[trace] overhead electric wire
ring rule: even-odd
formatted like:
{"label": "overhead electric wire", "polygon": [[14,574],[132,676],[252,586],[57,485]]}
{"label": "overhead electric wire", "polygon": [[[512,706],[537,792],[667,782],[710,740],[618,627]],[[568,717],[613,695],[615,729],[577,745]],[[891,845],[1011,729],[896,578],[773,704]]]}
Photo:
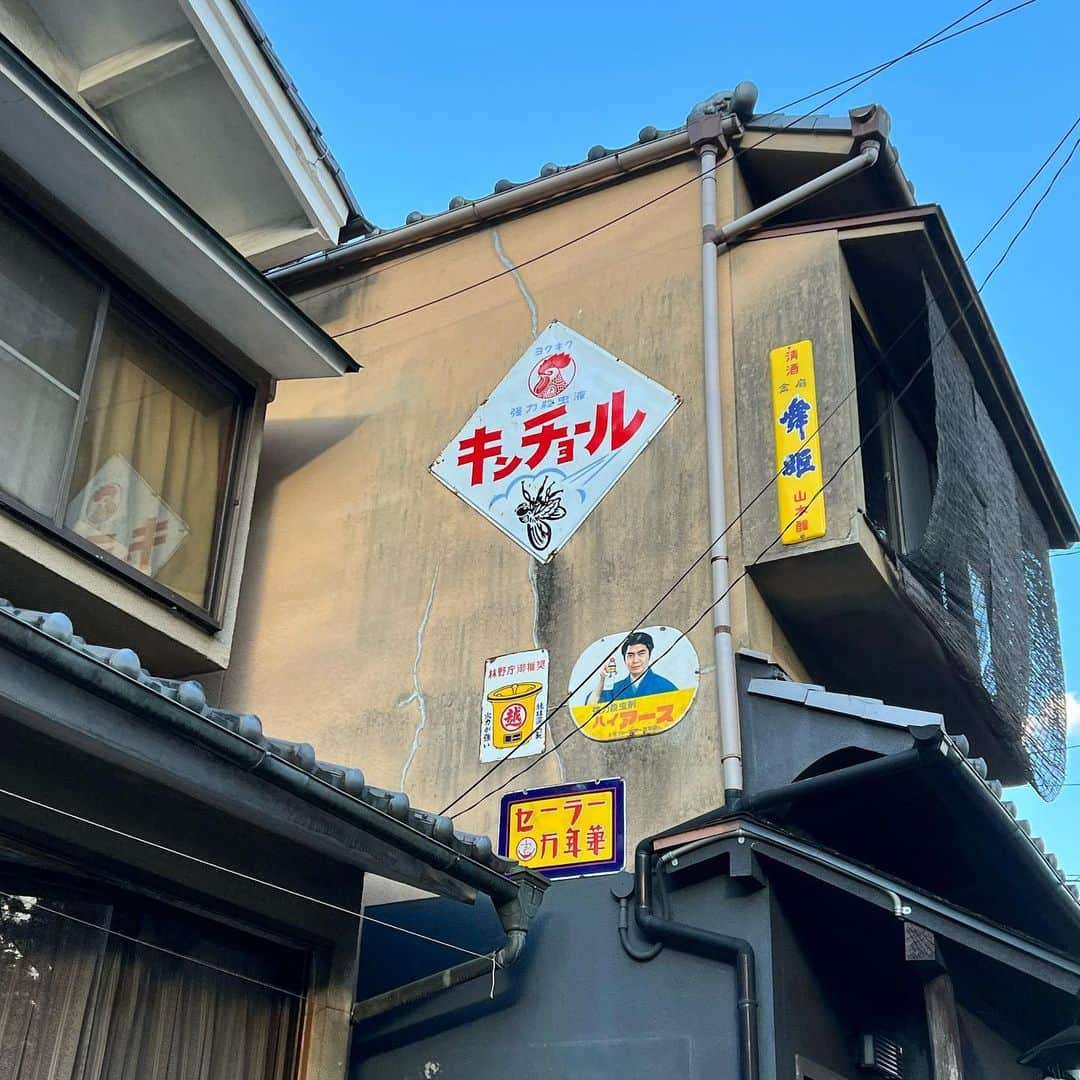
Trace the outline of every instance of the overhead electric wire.
{"label": "overhead electric wire", "polygon": [[[650,663],[655,664],[683,639],[747,576],[749,569],[780,541],[784,533],[823,493],[849,461],[853,458],[891,412],[897,403],[907,392],[932,360],[934,349],[941,341],[932,343],[927,355],[902,388],[895,395],[860,441],[844,458],[803,510],[782,527],[777,535],[740,573],[721,595],[712,601],[690,625],[686,630],[681,631],[679,635],[658,658]],[[1078,139],[1023,222],[1011,238],[1004,251],[977,287],[973,296],[961,309],[958,315],[947,328],[941,340],[959,323],[1003,263],[1015,244],[1028,227],[1040,206],[1050,193],[1080,144]],[[523,768],[515,773],[501,784],[487,792],[483,796],[452,816],[456,818],[474,809],[492,795],[503,790],[541,762],[544,758],[560,749],[565,742],[584,729],[610,704],[603,703],[583,724],[575,724],[568,733]],[[570,701],[573,695],[580,691],[605,662],[606,658],[586,678],[575,687],[545,719],[545,724]],[[728,524],[709,549],[730,529],[776,480],[777,473],[769,482]],[[443,814],[477,787],[503,762],[501,760],[448,805]],[[911,329],[910,323],[889,349],[894,347]],[[818,426],[817,431],[836,413],[835,408]],[[848,400],[858,387],[860,379],[842,401]],[[676,580],[679,584],[688,575],[689,569]],[[691,566],[690,570],[705,556],[699,556],[698,560]],[[922,318],[923,307],[916,319]],[[510,752],[503,761],[512,756]],[[636,625],[641,626],[642,620]]]}
{"label": "overhead electric wire", "polygon": [[985,242],[1018,203],[1053,159],[1072,133],[1080,123],[1079,115],[1054,147],[1037,170],[983,235],[966,257],[969,261]]}
{"label": "overhead electric wire", "polygon": [[[778,469],[760,490],[747,502],[724,528],[639,619],[628,633],[636,632],[677,589],[716,545],[771,488],[782,472]],[[928,307],[924,304],[913,318],[879,356],[875,363],[856,380],[854,384],[827,414],[810,434],[812,439],[840,410],[921,320]],[[598,672],[606,661],[605,657],[546,716],[536,727],[536,731],[543,729]],[[505,756],[482,773],[480,777],[456,797],[442,810],[444,814],[479,786],[505,763],[522,744],[518,743]],[[1004,219],[1004,215],[999,215],[995,222],[964,259],[966,263]],[[1039,175],[1046,166],[1045,160],[1034,175]],[[1065,139],[1077,125],[1075,121],[1066,134]],[[1031,185],[1030,179],[1021,190],[1026,191]],[[1055,148],[1055,154],[1064,142],[1064,137]],[[1009,207],[1015,205],[1015,198]]]}
{"label": "overhead electric wire", "polygon": [[[854,88],[846,85],[867,76],[874,77],[902,59],[927,50],[1013,13],[1036,2],[1036,0],[1026,0],[954,32],[940,36],[948,29],[958,24],[988,5],[994,0],[983,0],[978,5],[930,38],[897,57],[861,71],[779,106],[768,113],[760,114],[764,116],[783,113],[787,109],[842,86],[847,88],[842,93]],[[345,287],[347,283],[305,293],[303,300],[307,302]],[[306,256],[293,263],[277,268],[283,271],[305,268],[306,260],[312,260],[312,266],[319,266],[314,256]],[[465,241],[472,234],[465,234],[440,242],[440,251],[445,251]],[[783,131],[814,114],[808,113],[794,119],[779,132],[772,132],[755,144],[755,148]],[[426,251],[422,250],[395,263],[396,269],[425,255]],[[336,249],[344,251],[361,249],[367,237]],[[691,181],[680,183],[660,197],[677,192],[700,177],[694,177]],[[366,325],[347,331],[341,331],[332,336],[342,336],[368,328]],[[491,280],[520,269],[520,263],[496,275]],[[398,318],[410,312],[399,312],[392,317]],[[722,159],[713,169],[718,169],[725,163]],[[831,102],[823,102],[817,109],[824,107]],[[486,279],[478,284],[488,283]],[[741,151],[734,156],[740,156]]]}
{"label": "overhead electric wire", "polygon": [[[637,630],[660,606],[690,574],[696,567],[712,550],[715,546],[752,506],[768,491],[781,473],[777,471],[769,481],[743,506],[735,517],[718,536],[713,539],[708,546],[672,584],[665,592],[639,620],[630,632]],[[871,375],[891,352],[900,343],[919,321],[925,310],[925,306],[901,332],[890,346],[881,355],[876,362],[855,384],[818,425],[816,429],[811,433],[811,437],[819,432],[860,387],[863,381]],[[487,770],[472,784],[450,802],[441,812],[445,814],[458,802],[483,782],[511,757],[525,743],[518,743],[506,755]],[[582,687],[590,679],[599,671],[605,661],[601,661],[585,678],[583,682],[566,696],[554,709],[549,711],[544,720],[534,730],[540,730],[548,724],[553,716],[557,714]],[[916,50],[927,47],[927,43],[931,42],[939,35],[935,34],[913,49],[890,62],[873,69],[866,69],[877,72],[892,64],[896,63],[905,56]],[[987,5],[990,0],[984,1],[937,33],[940,34],[954,26]],[[1001,214],[997,220],[972,250],[966,258],[971,257],[986,238],[1000,223],[1005,216]],[[701,173],[666,193],[669,194],[690,183],[700,180],[705,173]],[[1000,13],[992,18],[1011,13],[1019,7],[1027,6],[1027,2]],[[1057,149],[1073,129],[1072,126],[1058,145]],[[727,160],[732,160],[736,154],[722,160],[714,169]],[[1045,161],[1034,175],[1039,175],[1045,166]],[[1030,184],[1030,179],[1021,191],[1026,191]],[[978,23],[966,29],[972,29],[983,23]],[[513,269],[518,269],[522,264],[517,264]],[[1015,204],[1015,200],[1009,204],[1010,208]],[[807,97],[816,96],[816,91],[814,95],[807,95]],[[981,22],[990,21],[989,19]]]}
{"label": "overhead electric wire", "polygon": [[[993,0],[983,0],[977,5],[935,33],[904,52],[880,64],[796,100],[802,102],[838,86],[845,88],[816,106],[814,110],[796,117],[781,127],[768,133],[751,147],[737,149],[713,166],[713,172],[785,132],[830,104],[906,59],[1034,4],[1038,0],[1026,0],[951,34],[946,33],[987,6]],[[551,255],[556,254],[621,222],[698,181],[701,175],[696,175],[614,217],[561,243],[479,280],[413,306],[357,326],[330,334],[335,340],[373,328],[418,312],[457,297],[514,273]],[[778,111],[788,108],[791,104],[778,107]]]}
{"label": "overhead electric wire", "polygon": [[[213,971],[307,1003],[312,1000],[308,995],[282,987],[210,962],[111,928],[44,904],[36,897],[28,897],[35,901],[26,914],[32,918],[39,913],[45,913],[51,916],[69,921],[109,936],[168,955]],[[15,900],[25,903],[27,895],[0,891],[0,899]],[[16,939],[6,942],[0,937],[0,944],[20,950]],[[347,1013],[352,1011],[325,1004],[321,1007]],[[32,958],[23,955],[15,959],[26,958],[32,962]],[[0,922],[0,934],[6,929]]]}
{"label": "overhead electric wire", "polygon": [[314,905],[415,938],[476,958],[493,959],[493,953],[479,953],[444,940],[384,921],[375,917],[287,887],[137,835],[7,789],[0,788],[0,795],[127,840],[140,844],[168,855],[185,860]]}

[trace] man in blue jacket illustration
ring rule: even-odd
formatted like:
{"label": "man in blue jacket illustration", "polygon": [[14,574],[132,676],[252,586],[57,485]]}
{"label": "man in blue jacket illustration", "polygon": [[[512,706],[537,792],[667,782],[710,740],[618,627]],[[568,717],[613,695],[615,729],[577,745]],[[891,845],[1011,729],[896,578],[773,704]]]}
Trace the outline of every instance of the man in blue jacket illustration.
{"label": "man in blue jacket illustration", "polygon": [[634,632],[626,636],[621,646],[621,651],[629,676],[619,680],[609,689],[605,689],[606,680],[616,673],[615,660],[613,655],[601,670],[598,682],[586,703],[604,703],[675,691],[677,689],[674,684],[651,669],[651,657],[654,647],[654,639],[646,632]]}

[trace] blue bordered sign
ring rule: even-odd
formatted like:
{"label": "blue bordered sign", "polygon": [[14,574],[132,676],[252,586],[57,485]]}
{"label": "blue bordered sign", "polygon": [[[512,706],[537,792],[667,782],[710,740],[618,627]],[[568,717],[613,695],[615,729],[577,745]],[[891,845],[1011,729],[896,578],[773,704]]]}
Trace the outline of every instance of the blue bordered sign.
{"label": "blue bordered sign", "polygon": [[623,868],[625,823],[624,781],[618,777],[590,782],[551,786],[504,795],[501,801],[499,843],[500,854],[553,879],[617,872]]}

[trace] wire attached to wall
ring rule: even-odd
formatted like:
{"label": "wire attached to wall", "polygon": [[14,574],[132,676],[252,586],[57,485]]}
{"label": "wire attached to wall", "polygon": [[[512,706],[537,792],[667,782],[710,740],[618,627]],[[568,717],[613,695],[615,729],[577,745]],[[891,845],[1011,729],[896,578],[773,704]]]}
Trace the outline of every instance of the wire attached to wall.
{"label": "wire attached to wall", "polygon": [[[750,500],[742,506],[736,515],[637,621],[629,632],[633,633],[642,627],[646,622],[675,591],[720,541],[771,488],[781,474],[778,469]],[[876,362],[857,379],[854,384],[812,431],[810,437],[817,435],[838,413],[919,323],[928,307],[924,304],[888,347],[881,352]],[[550,711],[535,730],[539,731],[546,726],[599,671],[606,661],[602,660]],[[442,813],[446,813],[499,769],[520,748],[519,743],[501,760],[484,771],[479,778],[444,807]],[[1066,133],[1022,188],[1021,193],[1026,192],[1034,180],[1044,171],[1080,121],[1078,116]],[[997,228],[1018,201],[1014,198],[970,251],[964,259],[970,259]],[[989,274],[977,291],[981,290],[989,279]],[[1051,182],[1050,188],[1060,174],[1060,169]]]}
{"label": "wire attached to wall", "polygon": [[[1023,222],[1013,235],[1002,254],[976,288],[974,294],[947,328],[941,340],[960,322],[1001,266],[1072,159],[1080,143],[1078,139]],[[930,363],[937,343],[933,343],[926,357],[859,442],[843,460],[811,499],[810,504],[816,501],[890,414],[897,403],[907,392]],[[452,816],[456,818],[479,806],[491,796],[503,790],[537,765],[548,755],[561,748],[563,744],[586,727],[608,705],[604,702],[584,723],[574,727],[556,743],[498,786]],[[749,569],[780,541],[783,535],[800,515],[796,515],[752,561],[748,563],[720,597],[716,598],[652,663],[657,663],[694,629],[749,573]],[[676,583],[635,626],[635,631],[688,575],[707,553],[740,519],[777,479],[778,473],[739,512],[691,567],[676,579]],[[579,692],[604,664],[602,660],[595,670],[585,677],[545,718],[545,724]],[[446,812],[479,786],[506,760],[512,755],[513,751],[489,770],[447,806]],[[838,410],[857,390],[860,384],[872,372],[868,371],[818,426],[815,434],[835,415]],[[1050,157],[1040,165],[1035,176],[1042,172],[1080,121],[1078,117],[1063,139],[1058,143]],[[902,340],[926,310],[925,304],[915,319],[901,333],[877,363]],[[987,234],[995,229],[1004,218],[1004,214],[999,216]],[[971,252],[976,251],[985,240],[985,235]],[[1026,190],[1032,185],[1030,179],[1022,190]],[[1015,199],[1008,208],[1015,205]]]}

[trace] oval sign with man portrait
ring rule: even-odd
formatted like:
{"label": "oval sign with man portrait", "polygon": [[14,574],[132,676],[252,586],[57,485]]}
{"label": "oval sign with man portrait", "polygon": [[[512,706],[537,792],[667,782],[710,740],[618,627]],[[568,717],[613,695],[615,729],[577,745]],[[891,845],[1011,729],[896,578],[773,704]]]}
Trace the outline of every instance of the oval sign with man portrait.
{"label": "oval sign with man portrait", "polygon": [[633,632],[621,632],[607,635],[588,646],[575,663],[570,680],[572,716],[586,736],[596,741],[610,741],[663,733],[677,724],[688,711],[696,695],[700,678],[698,657],[691,643],[675,628],[652,626]]}

